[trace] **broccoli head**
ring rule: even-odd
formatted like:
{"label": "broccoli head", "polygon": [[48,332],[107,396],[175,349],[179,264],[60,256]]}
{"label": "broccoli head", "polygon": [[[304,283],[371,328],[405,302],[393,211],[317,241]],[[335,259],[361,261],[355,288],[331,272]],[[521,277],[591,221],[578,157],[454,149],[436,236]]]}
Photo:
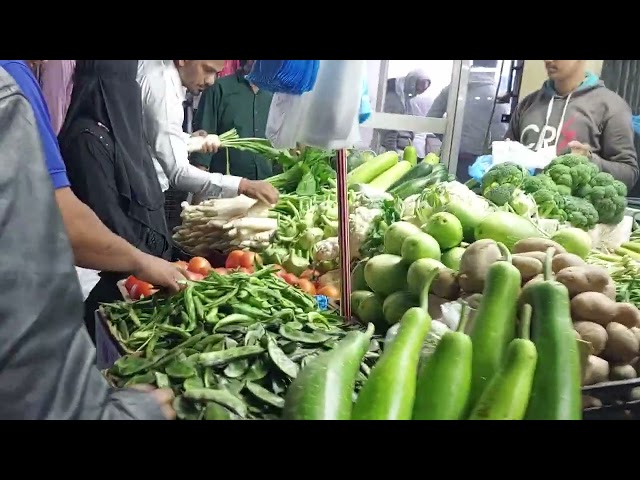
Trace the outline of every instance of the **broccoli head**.
{"label": "broccoli head", "polygon": [[498,206],[502,206],[510,202],[516,189],[515,185],[509,184],[503,184],[490,187],[484,191],[483,196],[488,200]]}
{"label": "broccoli head", "polygon": [[557,192],[549,190],[542,189],[533,193],[532,196],[537,205],[539,216],[543,218],[554,219],[562,221],[566,221],[566,214],[564,210],[564,197]]}
{"label": "broccoli head", "polygon": [[579,197],[583,197],[587,195],[589,191],[589,186],[592,178],[600,172],[599,168],[586,157],[581,155],[567,154],[555,158],[544,170],[558,185],[560,192],[567,195],[572,194]]}
{"label": "broccoli head", "polygon": [[552,179],[548,175],[544,174],[539,174],[534,176],[530,176],[525,179],[523,183],[522,189],[525,193],[532,194],[538,191],[543,190],[547,190],[553,192],[557,192],[557,186]]}
{"label": "broccoli head", "polygon": [[552,168],[557,165],[564,165],[568,167],[573,167],[584,164],[590,164],[591,162],[586,156],[573,154],[566,154],[557,157],[553,159],[545,169],[545,174],[548,169]]}
{"label": "broccoli head", "polygon": [[585,230],[589,230],[597,224],[599,220],[598,212],[594,206],[590,202],[585,199],[571,196],[564,196],[564,209],[567,220],[572,226]]}
{"label": "broccoli head", "polygon": [[593,176],[588,186],[584,187],[584,198],[588,200],[596,209],[599,215],[599,222],[609,224],[617,224],[622,220],[627,204],[626,196],[627,194],[627,187],[621,182],[616,180],[611,174],[604,172],[600,172]]}
{"label": "broccoli head", "polygon": [[573,178],[571,174],[571,167],[561,164],[557,164],[550,168],[545,172],[553,181],[556,184],[558,192],[564,195],[570,195],[572,191],[573,183]]}
{"label": "broccoli head", "polygon": [[494,166],[486,172],[482,179],[482,188],[483,196],[485,191],[493,187],[507,184],[512,185],[514,189],[521,187],[524,180],[529,176],[529,172],[524,168],[514,163],[506,162]]}

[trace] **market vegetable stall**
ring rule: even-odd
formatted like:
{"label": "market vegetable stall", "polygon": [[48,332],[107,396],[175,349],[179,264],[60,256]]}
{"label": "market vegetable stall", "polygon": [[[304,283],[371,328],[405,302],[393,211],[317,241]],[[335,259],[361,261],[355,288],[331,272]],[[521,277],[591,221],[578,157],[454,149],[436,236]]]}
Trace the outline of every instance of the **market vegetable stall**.
{"label": "market vegetable stall", "polygon": [[[479,186],[456,182],[438,162],[413,165],[392,151],[378,156],[355,152],[349,160],[347,217],[350,240],[348,246],[338,241],[341,216],[336,192],[335,153],[306,148],[296,154],[299,163],[291,163],[292,154],[270,152],[283,161],[284,171],[276,180],[282,192],[281,201],[271,209],[242,197],[184,206],[183,222],[173,237],[188,252],[205,256],[221,250],[230,255],[223,270],[200,264],[188,287],[176,297],[160,297],[149,285],[142,300],[103,307],[112,332],[128,353],[108,371],[113,382],[120,386],[144,382],[171,386],[180,397],[176,404],[182,419],[254,418],[336,419],[365,418],[580,419],[583,406],[593,408],[593,398],[581,396],[581,386],[588,388],[612,380],[634,382],[638,375],[640,317],[636,281],[640,251],[618,184],[577,157],[558,157],[545,172],[535,176],[508,162],[489,171]],[[313,294],[327,295],[339,306],[340,293],[349,295],[357,325],[316,305]],[[334,374],[340,376],[340,388],[329,396],[327,384]],[[351,289],[343,284],[342,268],[347,264]],[[457,399],[447,410],[438,395]]]}

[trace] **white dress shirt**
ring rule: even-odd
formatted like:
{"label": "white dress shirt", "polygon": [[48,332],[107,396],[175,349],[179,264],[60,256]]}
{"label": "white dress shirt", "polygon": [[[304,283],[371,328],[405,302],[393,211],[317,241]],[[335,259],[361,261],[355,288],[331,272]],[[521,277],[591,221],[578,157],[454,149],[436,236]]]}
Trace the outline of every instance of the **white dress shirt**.
{"label": "white dress shirt", "polygon": [[187,141],[191,136],[183,131],[184,113],[183,103],[186,97],[186,90],[182,84],[178,71],[172,60],[139,60],[137,80],[141,88],[143,112],[143,128],[147,143],[151,153],[162,190],[166,191],[170,186],[182,191],[190,192],[207,197],[237,197],[241,177],[206,172],[190,164],[188,158]]}

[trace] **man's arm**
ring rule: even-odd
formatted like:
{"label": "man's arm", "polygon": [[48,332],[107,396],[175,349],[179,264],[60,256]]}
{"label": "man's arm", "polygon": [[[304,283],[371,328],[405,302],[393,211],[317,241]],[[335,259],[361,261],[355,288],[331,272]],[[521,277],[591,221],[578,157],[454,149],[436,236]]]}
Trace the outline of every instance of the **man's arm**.
{"label": "man's arm", "polygon": [[189,163],[186,139],[189,137],[182,131],[183,108],[174,92],[170,79],[159,73],[154,73],[149,75],[140,75],[138,80],[142,91],[143,121],[146,140],[151,148],[153,155],[161,165],[171,185],[178,190],[190,192],[209,197],[236,197],[239,193],[241,177],[223,175],[218,173],[208,173]]}
{"label": "man's arm", "polygon": [[[219,134],[225,132],[218,132],[218,119],[220,103],[222,93],[219,82],[204,91],[201,96],[194,121],[194,131],[203,130],[210,134]],[[204,170],[209,171],[213,153],[204,153],[196,152],[191,155],[190,160],[192,164],[198,167],[203,167]]]}
{"label": "man's arm", "polygon": [[624,109],[615,113],[605,121],[601,137],[601,143],[600,156],[592,152],[591,159],[604,172],[609,173],[622,182],[630,189],[634,187],[638,179],[639,170],[636,151],[634,145],[634,134],[631,119],[631,111],[627,105]]}

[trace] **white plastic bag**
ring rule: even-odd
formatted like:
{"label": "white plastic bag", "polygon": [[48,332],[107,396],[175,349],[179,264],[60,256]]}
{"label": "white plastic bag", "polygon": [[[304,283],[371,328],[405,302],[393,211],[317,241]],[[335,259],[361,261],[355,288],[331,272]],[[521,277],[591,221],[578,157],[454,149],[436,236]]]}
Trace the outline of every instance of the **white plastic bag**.
{"label": "white plastic bag", "polygon": [[545,148],[538,151],[533,151],[520,143],[515,141],[496,141],[492,143],[492,149],[493,165],[508,162],[515,163],[528,169],[542,169],[548,165],[557,155],[554,147]]}
{"label": "white plastic bag", "polygon": [[362,93],[362,80],[366,72],[366,64],[364,60],[321,60],[316,83],[313,90],[300,96],[278,94],[274,96],[267,123],[266,136],[276,148],[292,148],[298,143],[325,149],[336,149],[349,148],[359,140],[359,115]]}

